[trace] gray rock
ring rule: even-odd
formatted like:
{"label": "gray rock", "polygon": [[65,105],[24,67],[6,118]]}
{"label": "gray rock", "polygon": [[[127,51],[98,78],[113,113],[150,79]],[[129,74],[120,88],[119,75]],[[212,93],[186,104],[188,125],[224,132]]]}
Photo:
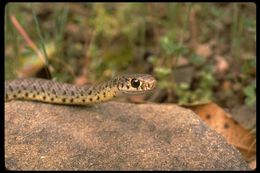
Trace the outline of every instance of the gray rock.
{"label": "gray rock", "polygon": [[5,102],[5,165],[7,169],[14,170],[249,170],[248,164],[244,161],[239,151],[227,143],[225,139],[207,126],[200,119],[196,114],[189,110],[172,104],[142,104],[138,105],[134,104],[115,102],[109,102],[95,105],[90,107],[76,106],[69,106],[46,104],[37,102],[19,101]]}

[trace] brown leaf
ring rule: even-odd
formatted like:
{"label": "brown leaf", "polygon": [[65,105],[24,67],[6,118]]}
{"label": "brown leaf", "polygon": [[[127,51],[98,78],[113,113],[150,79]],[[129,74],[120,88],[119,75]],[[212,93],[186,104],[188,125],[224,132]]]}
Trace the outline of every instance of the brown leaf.
{"label": "brown leaf", "polygon": [[249,162],[249,164],[248,164],[251,169],[256,169],[256,159],[254,159],[254,160]]}
{"label": "brown leaf", "polygon": [[219,55],[217,55],[216,58],[216,71],[220,73],[225,73],[229,68],[229,64],[225,58]]}
{"label": "brown leaf", "polygon": [[76,80],[74,81],[76,85],[80,85],[79,86],[85,85],[88,81],[86,76],[82,75],[80,76],[74,79]]}
{"label": "brown leaf", "polygon": [[229,80],[225,80],[225,82],[224,80],[221,86],[222,90],[227,91],[231,89],[232,85],[232,84]]}
{"label": "brown leaf", "polygon": [[[185,66],[189,64],[189,61],[187,60],[188,59],[182,56],[181,55],[178,59],[177,65],[178,67],[181,66]],[[176,57],[174,57],[172,58],[175,63],[175,61]]]}
{"label": "brown leaf", "polygon": [[223,136],[225,137],[228,142],[238,148],[243,155],[245,159],[246,160],[250,160],[250,158],[254,157],[256,153],[256,141],[255,137],[252,136],[249,131],[248,131],[241,126],[235,121],[231,118],[230,114],[226,113],[223,109],[216,104],[212,102],[210,103],[201,105],[193,106],[189,106],[189,108],[193,110],[196,113],[211,127]]}
{"label": "brown leaf", "polygon": [[209,58],[212,54],[212,49],[210,45],[211,44],[209,44],[205,43],[207,44],[202,44],[197,46],[196,50],[196,54],[206,58]]}

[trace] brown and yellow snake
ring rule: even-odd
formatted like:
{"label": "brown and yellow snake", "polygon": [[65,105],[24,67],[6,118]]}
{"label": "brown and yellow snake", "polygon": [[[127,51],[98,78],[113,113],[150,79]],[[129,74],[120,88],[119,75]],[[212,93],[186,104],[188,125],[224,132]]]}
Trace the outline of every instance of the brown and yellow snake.
{"label": "brown and yellow snake", "polygon": [[120,96],[136,94],[140,94],[151,90],[155,88],[156,84],[156,80],[153,76],[146,74],[134,74],[130,75],[124,75],[116,77],[105,83],[97,85],[92,85],[80,86],[43,79],[33,78],[22,79],[10,80],[5,81],[5,102],[18,99],[21,100],[33,100],[38,101],[58,104],[81,105],[87,105],[110,100],[115,97]]}

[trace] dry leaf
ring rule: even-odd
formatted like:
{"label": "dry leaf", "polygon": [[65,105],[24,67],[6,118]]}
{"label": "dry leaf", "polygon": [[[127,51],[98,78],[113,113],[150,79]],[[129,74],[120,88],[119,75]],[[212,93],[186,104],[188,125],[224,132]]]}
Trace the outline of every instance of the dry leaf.
{"label": "dry leaf", "polygon": [[[187,60],[188,59],[182,56],[181,55],[178,59],[177,65],[178,67],[183,66],[185,66],[189,64],[189,61]],[[175,61],[177,57],[174,57],[172,58],[174,62],[175,62]]]}
{"label": "dry leaf", "polygon": [[219,55],[217,55],[216,58],[216,71],[220,73],[225,73],[229,68],[229,64],[225,58]]}
{"label": "dry leaf", "polygon": [[212,54],[212,50],[210,44],[200,44],[202,45],[198,45],[196,49],[196,54],[206,58],[209,58]]}
{"label": "dry leaf", "polygon": [[224,80],[221,86],[221,87],[223,91],[227,91],[231,89],[232,85],[232,84],[229,80],[225,80],[225,82]]}
{"label": "dry leaf", "polygon": [[256,139],[250,133],[250,132],[245,129],[232,119],[230,114],[226,113],[223,109],[216,104],[212,102],[210,103],[201,105],[193,106],[191,106],[187,107],[191,109],[196,113],[212,128],[225,137],[228,142],[229,143],[235,146],[243,155],[245,159],[245,160],[249,161],[251,158],[255,156],[256,152]]}
{"label": "dry leaf", "polygon": [[88,81],[86,77],[87,76],[82,75],[80,77],[79,75],[76,79],[75,77],[75,84],[80,86],[85,85]]}
{"label": "dry leaf", "polygon": [[252,160],[254,161],[249,162],[249,164],[248,164],[250,168],[254,170],[255,168],[256,170],[256,159]]}

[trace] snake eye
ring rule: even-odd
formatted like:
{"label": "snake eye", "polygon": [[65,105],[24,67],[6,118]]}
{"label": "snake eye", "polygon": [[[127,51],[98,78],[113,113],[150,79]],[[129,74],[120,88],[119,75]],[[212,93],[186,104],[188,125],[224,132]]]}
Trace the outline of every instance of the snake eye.
{"label": "snake eye", "polygon": [[131,80],[131,86],[135,88],[138,88],[140,85],[140,81],[134,78]]}

